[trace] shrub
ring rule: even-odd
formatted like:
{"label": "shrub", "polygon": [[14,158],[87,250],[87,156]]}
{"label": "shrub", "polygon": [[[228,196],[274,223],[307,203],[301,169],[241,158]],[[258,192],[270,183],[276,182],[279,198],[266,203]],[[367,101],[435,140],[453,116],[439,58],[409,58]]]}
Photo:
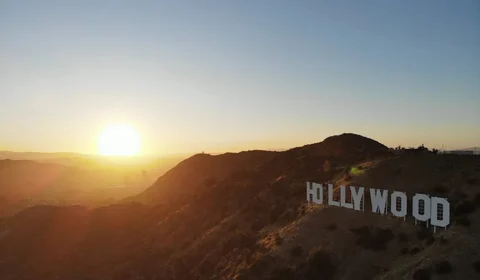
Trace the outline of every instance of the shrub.
{"label": "shrub", "polygon": [[329,280],[334,279],[337,269],[336,265],[333,260],[329,253],[321,250],[313,250],[310,254],[309,258],[307,259],[308,265],[307,263],[306,279],[318,280],[319,279]]}
{"label": "shrub", "polygon": [[209,275],[213,273],[215,267],[212,263],[207,260],[205,260],[201,262],[198,269],[198,272],[203,275]]}
{"label": "shrub", "polygon": [[329,172],[331,169],[331,163],[327,160],[326,160],[323,165],[324,172]]}
{"label": "shrub", "polygon": [[433,236],[429,236],[426,240],[426,244],[429,245],[433,244],[435,242],[435,238]]}
{"label": "shrub", "polygon": [[250,249],[254,247],[256,243],[256,239],[253,235],[242,233],[237,232],[233,232],[230,236],[226,237],[226,239],[220,242],[223,254],[227,254],[227,253],[232,251],[236,248],[241,248]]}
{"label": "shrub", "polygon": [[291,255],[294,257],[298,257],[302,255],[303,251],[302,247],[297,245],[298,246],[294,246],[291,250]]}
{"label": "shrub", "polygon": [[399,167],[395,170],[394,175],[400,175],[402,172],[402,167]]}
{"label": "shrub", "polygon": [[393,232],[389,229],[385,228],[386,229],[377,229],[377,240],[382,243],[386,243],[385,244],[392,240],[393,240],[394,236]]}
{"label": "shrub", "polygon": [[421,250],[420,248],[416,247],[415,247],[410,250],[410,254],[413,255],[418,254]]}
{"label": "shrub", "polygon": [[297,213],[298,211],[298,215],[297,215],[299,218],[305,215],[306,211],[306,207],[305,209],[306,206],[303,204],[298,208]]}
{"label": "shrub", "polygon": [[236,280],[248,280],[249,278],[249,277],[246,272],[240,271],[242,272],[240,272],[233,278]]}
{"label": "shrub", "polygon": [[479,193],[475,195],[474,202],[475,205],[479,205],[480,203],[480,193]]}
{"label": "shrub", "polygon": [[448,261],[444,260],[445,261],[438,262],[435,266],[435,272],[438,274],[446,274],[451,273],[453,269],[452,265]]}
{"label": "shrub", "polygon": [[371,267],[377,274],[384,273],[388,272],[388,268],[386,268],[376,265],[372,265]]}
{"label": "shrub", "polygon": [[421,269],[416,270],[413,275],[413,280],[429,280],[431,279],[429,270],[425,268],[421,268]]}
{"label": "shrub", "polygon": [[280,268],[282,269],[277,269],[273,272],[271,277],[267,278],[270,280],[291,280],[295,279],[294,276],[294,271],[290,268]]}
{"label": "shrub", "polygon": [[476,261],[472,264],[472,265],[475,271],[479,273],[480,273],[480,260]]}
{"label": "shrub", "polygon": [[253,222],[250,228],[251,228],[251,230],[256,232],[260,230],[264,227],[264,223],[262,221],[258,220],[257,220]]}
{"label": "shrub", "polygon": [[280,235],[276,234],[278,235],[275,235],[275,239],[274,240],[276,245],[278,246],[282,244],[283,243],[283,239]]}
{"label": "shrub", "polygon": [[467,179],[467,183],[471,185],[475,185],[478,184],[478,179],[476,178],[472,178],[474,177]]}
{"label": "shrub", "polygon": [[395,237],[390,229],[385,229],[377,228],[371,229],[366,226],[354,229],[349,230],[355,234],[357,238],[355,243],[365,249],[369,249],[375,251],[386,250],[388,243]]}
{"label": "shrub", "polygon": [[281,208],[279,207],[273,207],[270,212],[270,221],[271,223],[275,223],[278,219],[282,213],[283,212]]}
{"label": "shrub", "polygon": [[401,242],[407,242],[408,240],[408,235],[402,232],[403,233],[399,233],[397,237],[398,241]]}
{"label": "shrub", "polygon": [[260,274],[264,274],[265,271],[269,268],[270,264],[270,262],[265,258],[260,258],[254,262],[250,268],[250,272],[255,275]]}
{"label": "shrub", "polygon": [[327,229],[332,231],[336,229],[337,228],[336,224],[330,224],[327,228]]}
{"label": "shrub", "polygon": [[423,240],[427,239],[431,237],[433,237],[432,234],[432,232],[426,228],[420,228],[417,232],[417,236],[418,240],[422,241]]}
{"label": "shrub", "polygon": [[206,187],[210,187],[214,185],[218,182],[216,178],[212,177],[208,177],[208,178],[204,180],[204,184]]}
{"label": "shrub", "polygon": [[445,186],[441,185],[437,185],[439,186],[435,186],[433,189],[436,194],[444,194],[448,193],[448,190]]}
{"label": "shrub", "polygon": [[475,210],[475,204],[470,201],[462,201],[455,207],[454,214],[456,216],[460,216],[464,214],[468,214],[474,212]]}
{"label": "shrub", "polygon": [[289,209],[285,211],[284,212],[280,217],[280,219],[287,221],[291,221],[295,220],[296,216],[296,214],[294,210],[293,209]]}
{"label": "shrub", "polygon": [[239,227],[235,224],[233,224],[229,226],[228,229],[229,232],[235,232],[238,228]]}
{"label": "shrub", "polygon": [[428,151],[428,148],[424,146],[424,144],[423,144],[419,146],[418,146],[416,150],[419,152]]}
{"label": "shrub", "polygon": [[253,248],[255,245],[257,241],[255,237],[255,236],[248,234],[241,234],[239,238],[241,247],[246,248]]}
{"label": "shrub", "polygon": [[304,261],[300,262],[297,266],[297,270],[300,270],[305,269],[307,264],[306,265],[306,261]]}
{"label": "shrub", "polygon": [[456,221],[457,224],[460,225],[461,225],[465,227],[469,227],[471,224],[471,223],[467,216],[463,216],[459,218]]}
{"label": "shrub", "polygon": [[447,243],[449,241],[443,236],[441,236],[440,239],[440,244],[442,244],[442,245]]}

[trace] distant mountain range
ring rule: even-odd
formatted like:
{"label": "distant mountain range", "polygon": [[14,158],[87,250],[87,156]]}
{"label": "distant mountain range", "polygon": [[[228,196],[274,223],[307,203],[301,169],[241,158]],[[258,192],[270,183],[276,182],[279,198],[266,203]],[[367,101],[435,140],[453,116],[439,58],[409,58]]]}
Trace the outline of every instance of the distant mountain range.
{"label": "distant mountain range", "polygon": [[470,147],[472,148],[457,149],[454,151],[480,151],[480,147]]}
{"label": "distant mountain range", "polygon": [[56,205],[67,205],[80,204],[86,206],[96,206],[107,205],[124,198],[138,193],[150,185],[160,176],[180,162],[184,158],[174,156],[159,158],[112,159],[99,156],[68,153],[45,153],[0,151],[0,217],[12,214],[31,206],[47,204]]}
{"label": "distant mountain range", "polygon": [[158,165],[158,163],[169,162],[173,162],[177,163],[182,160],[192,155],[189,154],[183,154],[159,156],[138,156],[125,158],[119,157],[108,157],[99,155],[63,152],[54,152],[50,153],[46,152],[24,152],[0,151],[0,160],[6,159],[15,160],[30,160],[45,163],[53,163],[68,166],[83,167],[81,168],[90,167],[100,167],[104,168],[117,167],[123,167],[128,166],[135,167],[149,165]]}
{"label": "distant mountain range", "polygon": [[480,153],[480,147],[473,147],[469,148],[459,149],[449,150],[449,152],[462,152],[473,151],[474,156],[475,155],[479,155]]}

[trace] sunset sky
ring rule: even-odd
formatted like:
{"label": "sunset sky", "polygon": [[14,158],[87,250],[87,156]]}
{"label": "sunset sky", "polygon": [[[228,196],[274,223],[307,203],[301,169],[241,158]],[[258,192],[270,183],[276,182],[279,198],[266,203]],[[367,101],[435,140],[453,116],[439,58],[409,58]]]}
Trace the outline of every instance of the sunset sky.
{"label": "sunset sky", "polygon": [[480,1],[409,0],[405,1],[272,1],[205,1],[125,1],[89,0],[75,1],[1,0],[0,5],[0,150],[52,152],[57,151],[95,153],[99,133],[109,123],[123,123],[135,128],[141,136],[143,154],[236,151],[243,149],[280,149],[322,141],[325,137],[346,132],[357,133],[377,140],[389,146],[417,146],[423,143],[429,147],[466,148],[480,145]]}

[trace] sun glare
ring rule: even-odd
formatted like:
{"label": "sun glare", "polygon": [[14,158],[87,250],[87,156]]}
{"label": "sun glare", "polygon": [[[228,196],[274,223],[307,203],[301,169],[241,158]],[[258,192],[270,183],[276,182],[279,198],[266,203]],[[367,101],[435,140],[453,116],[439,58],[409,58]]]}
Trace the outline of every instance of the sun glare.
{"label": "sun glare", "polygon": [[100,135],[98,141],[98,150],[101,155],[110,156],[131,156],[139,154],[141,146],[141,140],[139,135],[137,131],[131,127],[126,125],[121,124],[109,125],[111,126],[106,127]]}

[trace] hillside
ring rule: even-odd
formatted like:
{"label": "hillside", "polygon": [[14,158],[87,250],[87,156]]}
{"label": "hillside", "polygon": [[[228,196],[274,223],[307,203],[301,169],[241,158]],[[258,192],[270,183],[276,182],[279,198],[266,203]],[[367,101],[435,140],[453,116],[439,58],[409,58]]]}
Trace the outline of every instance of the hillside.
{"label": "hillside", "polygon": [[[335,167],[374,157],[385,156],[389,154],[389,148],[373,140],[353,134],[341,134],[343,135],[329,137],[321,142],[291,149],[284,152],[256,151],[251,151],[236,153],[228,153],[220,155],[198,154],[187,159],[158,179],[156,183],[133,200],[141,202],[152,201],[156,203],[166,198],[170,199],[181,196],[189,198],[200,193],[205,190],[209,190],[211,186],[218,182],[228,179],[235,182],[237,178],[243,180],[253,175],[258,184],[268,184],[277,177],[286,173],[296,178],[304,176],[307,172],[311,173],[319,171],[315,178],[328,176],[332,174],[323,171],[323,164],[327,161],[332,161]],[[185,187],[188,185],[193,187]]]}
{"label": "hillside", "polygon": [[258,168],[274,158],[277,152],[257,151],[247,151],[249,152],[229,153],[219,155],[201,154],[197,154],[181,162],[162,176],[150,187],[144,192],[135,197],[130,198],[131,201],[135,201],[147,203],[160,203],[166,199],[188,199],[205,191],[209,191],[213,185],[220,181],[225,180],[228,176],[242,178],[252,172],[258,171]]}
{"label": "hillside", "polygon": [[[79,206],[66,207],[40,206],[30,208],[2,221],[0,236],[0,279],[9,279],[116,279],[120,280],[135,279],[359,279],[476,279],[480,273],[480,228],[478,207],[480,200],[480,157],[468,157],[422,153],[391,154],[387,147],[369,138],[352,134],[344,134],[330,137],[321,142],[280,152],[252,151],[219,155],[198,154],[183,161],[159,178],[151,187],[119,204],[89,210]],[[452,223],[447,230],[440,230],[435,234],[423,225],[415,225],[413,221],[372,213],[367,202],[364,213],[341,208],[306,204],[305,181],[351,185],[402,191],[436,194],[447,197],[452,206]]]}

